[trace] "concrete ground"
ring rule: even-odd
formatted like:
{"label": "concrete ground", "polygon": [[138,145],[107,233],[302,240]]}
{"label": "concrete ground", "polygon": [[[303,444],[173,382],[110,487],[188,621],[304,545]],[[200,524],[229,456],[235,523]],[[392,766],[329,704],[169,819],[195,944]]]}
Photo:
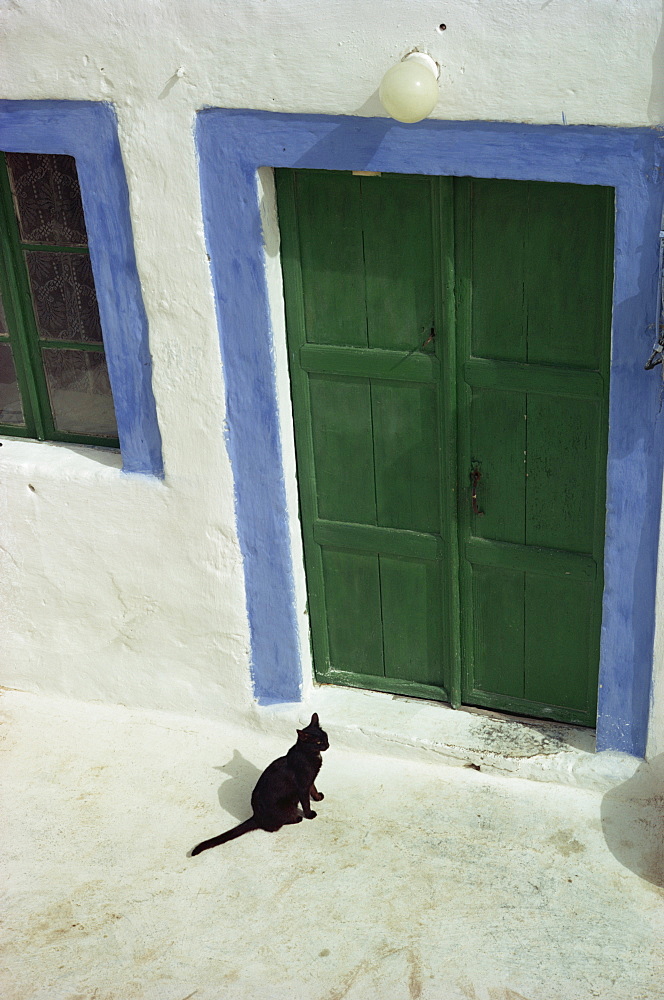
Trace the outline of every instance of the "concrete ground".
{"label": "concrete ground", "polygon": [[289,741],[216,722],[3,692],[2,840],[4,949],[0,987],[2,1000],[368,1000],[656,1000],[664,995],[664,769],[661,759],[636,768],[629,779],[604,791],[480,772],[474,767],[344,749],[333,728],[317,786],[326,794],[315,819],[270,835],[259,830],[191,860],[186,854],[195,843],[245,819],[255,778],[272,758],[285,752]]}

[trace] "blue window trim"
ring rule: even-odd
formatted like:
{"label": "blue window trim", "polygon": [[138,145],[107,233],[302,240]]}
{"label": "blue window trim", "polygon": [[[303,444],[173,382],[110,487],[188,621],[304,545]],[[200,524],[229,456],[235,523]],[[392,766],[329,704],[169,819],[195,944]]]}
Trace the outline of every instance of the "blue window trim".
{"label": "blue window trim", "polygon": [[425,122],[406,126],[384,119],[289,115],[207,108],[198,115],[197,134],[204,221],[211,263],[226,384],[228,446],[235,479],[237,527],[243,555],[252,647],[252,676],[256,698],[262,703],[300,699],[301,683],[292,565],[279,434],[270,320],[256,182],[257,167],[279,166],[489,177],[607,185],[616,189],[615,272],[605,562],[597,746],[642,756],[645,752],[652,672],[656,567],[661,499],[663,440],[658,404],[659,377],[642,369],[651,348],[662,190],[661,174],[662,138],[656,130],[482,123]]}
{"label": "blue window trim", "polygon": [[115,408],[124,471],[163,476],[161,442],[151,381],[152,369],[148,343],[148,328],[135,261],[127,185],[117,133],[117,120],[112,106],[104,103],[65,101],[4,101],[0,102],[0,149],[7,152],[22,152],[68,154],[76,158],[107,361]]}

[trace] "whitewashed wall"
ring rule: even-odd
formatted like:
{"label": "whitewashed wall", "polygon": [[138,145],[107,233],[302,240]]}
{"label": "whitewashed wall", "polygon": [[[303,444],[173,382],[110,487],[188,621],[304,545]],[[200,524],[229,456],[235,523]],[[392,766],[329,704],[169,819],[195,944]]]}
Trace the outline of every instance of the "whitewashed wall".
{"label": "whitewashed wall", "polygon": [[[643,126],[664,122],[664,45],[662,0],[380,0],[86,0],[6,0],[1,5],[0,98],[112,101],[116,108],[129,187],[138,267],[149,321],[156,396],[167,474],[165,483],[121,475],[116,458],[88,449],[6,440],[0,452],[0,614],[2,618],[0,682],[10,686],[215,715],[250,704],[249,644],[240,555],[235,531],[231,472],[223,438],[224,400],[215,315],[202,226],[193,130],[196,110],[206,106],[361,115],[382,114],[375,91],[385,70],[413,46],[429,52],[443,65],[437,118]],[[664,627],[657,622],[655,703],[651,728],[651,751],[664,752]],[[289,496],[295,525],[296,504],[285,356],[278,352]],[[279,332],[279,271],[271,264],[275,328]],[[298,579],[299,611],[305,632],[303,574]]]}

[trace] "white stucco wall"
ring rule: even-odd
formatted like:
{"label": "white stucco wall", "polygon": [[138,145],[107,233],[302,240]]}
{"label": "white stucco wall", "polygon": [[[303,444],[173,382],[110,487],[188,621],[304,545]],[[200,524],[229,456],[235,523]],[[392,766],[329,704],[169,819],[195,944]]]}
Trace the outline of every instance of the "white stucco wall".
{"label": "white stucco wall", "polygon": [[[250,704],[249,643],[240,554],[235,531],[232,476],[223,438],[224,398],[215,314],[203,233],[193,132],[196,109],[207,106],[362,115],[382,114],[376,91],[384,71],[413,46],[429,52],[442,64],[441,100],[432,118],[645,126],[664,122],[664,43],[661,0],[422,0],[233,0],[9,0],[1,5],[0,98],[112,101],[116,108],[130,194],[137,260],[149,323],[156,395],[166,470],[165,483],[120,474],[115,457],[87,449],[7,440],[0,451],[0,604],[2,619],[2,684],[57,691],[87,698],[213,714]],[[285,350],[276,349],[292,525],[296,533],[297,513]],[[276,335],[281,337],[278,260],[269,260]],[[656,708],[651,733],[652,749],[664,750],[664,712]],[[298,567],[299,614],[305,636],[304,576]],[[661,663],[664,634],[658,625],[656,660]],[[664,677],[657,680],[659,704],[664,703]]]}

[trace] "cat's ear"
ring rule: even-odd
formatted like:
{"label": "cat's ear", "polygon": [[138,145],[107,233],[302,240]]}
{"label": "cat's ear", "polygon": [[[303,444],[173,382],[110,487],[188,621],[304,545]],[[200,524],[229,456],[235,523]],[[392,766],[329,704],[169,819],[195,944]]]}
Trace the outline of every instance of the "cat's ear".
{"label": "cat's ear", "polygon": [[310,725],[317,726],[319,726],[319,718],[317,713],[314,713],[311,718],[311,720]]}

